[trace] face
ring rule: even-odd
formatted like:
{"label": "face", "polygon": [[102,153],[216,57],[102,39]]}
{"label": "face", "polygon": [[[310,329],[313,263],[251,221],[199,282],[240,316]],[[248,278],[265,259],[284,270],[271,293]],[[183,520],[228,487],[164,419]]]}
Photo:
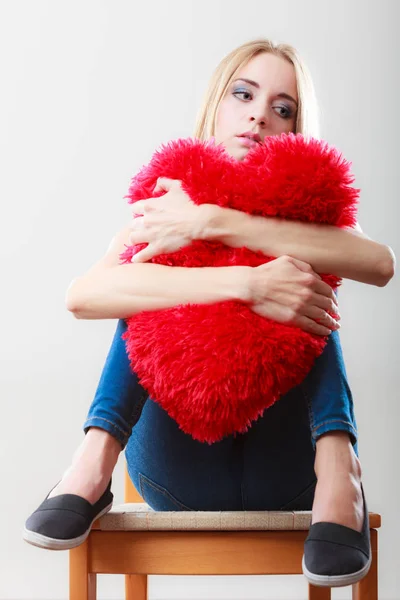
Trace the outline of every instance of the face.
{"label": "face", "polygon": [[[295,72],[293,65],[283,58],[265,52],[255,57],[237,73],[235,80],[231,83],[219,105],[214,135],[216,144],[222,144],[227,152],[238,160],[243,160],[254,144],[247,139],[239,136],[248,131],[259,134],[262,142],[266,136],[278,135],[295,131],[298,98]],[[251,81],[244,81],[243,78]]]}

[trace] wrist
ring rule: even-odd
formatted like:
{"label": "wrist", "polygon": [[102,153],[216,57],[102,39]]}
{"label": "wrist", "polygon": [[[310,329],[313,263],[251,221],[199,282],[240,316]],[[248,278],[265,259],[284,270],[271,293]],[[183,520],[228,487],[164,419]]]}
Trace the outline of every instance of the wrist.
{"label": "wrist", "polygon": [[254,274],[254,270],[252,267],[244,266],[234,266],[233,269],[234,275],[235,295],[234,299],[247,304],[251,304],[253,300],[252,289],[252,282]]}
{"label": "wrist", "polygon": [[220,236],[221,234],[223,213],[225,209],[213,204],[203,204],[199,205],[198,218],[195,225],[196,229],[195,233],[196,237],[193,239],[212,241],[220,241]]}
{"label": "wrist", "polygon": [[196,239],[219,242],[234,248],[245,247],[253,251],[259,251],[267,255],[272,254],[270,240],[274,239],[273,232],[273,227],[276,227],[276,219],[271,219],[259,216],[254,216],[238,210],[210,204],[202,205],[203,211],[203,217],[201,227],[201,238]]}

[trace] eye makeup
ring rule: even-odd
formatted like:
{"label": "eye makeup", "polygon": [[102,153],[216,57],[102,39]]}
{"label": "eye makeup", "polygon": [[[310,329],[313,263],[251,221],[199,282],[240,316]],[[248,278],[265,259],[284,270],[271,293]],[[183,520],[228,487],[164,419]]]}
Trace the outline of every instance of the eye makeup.
{"label": "eye makeup", "polygon": [[[294,112],[291,106],[283,104],[283,105],[272,107],[275,109],[280,109],[280,110],[284,109],[287,113],[285,115],[281,114],[278,115],[285,119],[289,119],[293,117],[294,116]],[[252,93],[248,90],[244,88],[235,88],[235,86],[232,92],[232,95],[240,99],[239,96],[241,94],[247,94],[248,96],[252,96]],[[244,98],[240,100],[247,102]]]}

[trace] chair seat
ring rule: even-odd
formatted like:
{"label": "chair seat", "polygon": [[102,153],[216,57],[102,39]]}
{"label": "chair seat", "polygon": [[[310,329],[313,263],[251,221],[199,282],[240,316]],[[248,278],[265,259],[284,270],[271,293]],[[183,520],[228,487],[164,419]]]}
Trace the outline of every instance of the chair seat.
{"label": "chair seat", "polygon": [[[95,522],[93,528],[105,531],[164,530],[218,530],[222,531],[259,530],[304,531],[310,528],[312,515],[311,511],[172,511],[154,511],[147,503],[124,503],[113,507],[108,513]],[[380,527],[380,515],[373,513],[369,513],[370,523],[370,528]]]}

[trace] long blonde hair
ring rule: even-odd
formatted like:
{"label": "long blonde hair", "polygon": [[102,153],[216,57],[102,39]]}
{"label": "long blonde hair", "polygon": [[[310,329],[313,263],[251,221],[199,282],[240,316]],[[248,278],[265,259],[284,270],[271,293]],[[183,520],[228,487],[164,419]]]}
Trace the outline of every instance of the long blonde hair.
{"label": "long blonde hair", "polygon": [[319,110],[311,75],[306,65],[293,46],[286,44],[277,44],[267,39],[261,38],[243,44],[226,55],[217,66],[212,75],[201,106],[196,118],[195,128],[193,136],[201,140],[207,140],[214,135],[217,111],[227,89],[240,69],[246,65],[252,58],[263,52],[269,52],[281,57],[290,62],[295,70],[298,98],[298,106],[295,133],[302,133],[307,139],[311,137],[319,139],[320,135],[319,118]]}

